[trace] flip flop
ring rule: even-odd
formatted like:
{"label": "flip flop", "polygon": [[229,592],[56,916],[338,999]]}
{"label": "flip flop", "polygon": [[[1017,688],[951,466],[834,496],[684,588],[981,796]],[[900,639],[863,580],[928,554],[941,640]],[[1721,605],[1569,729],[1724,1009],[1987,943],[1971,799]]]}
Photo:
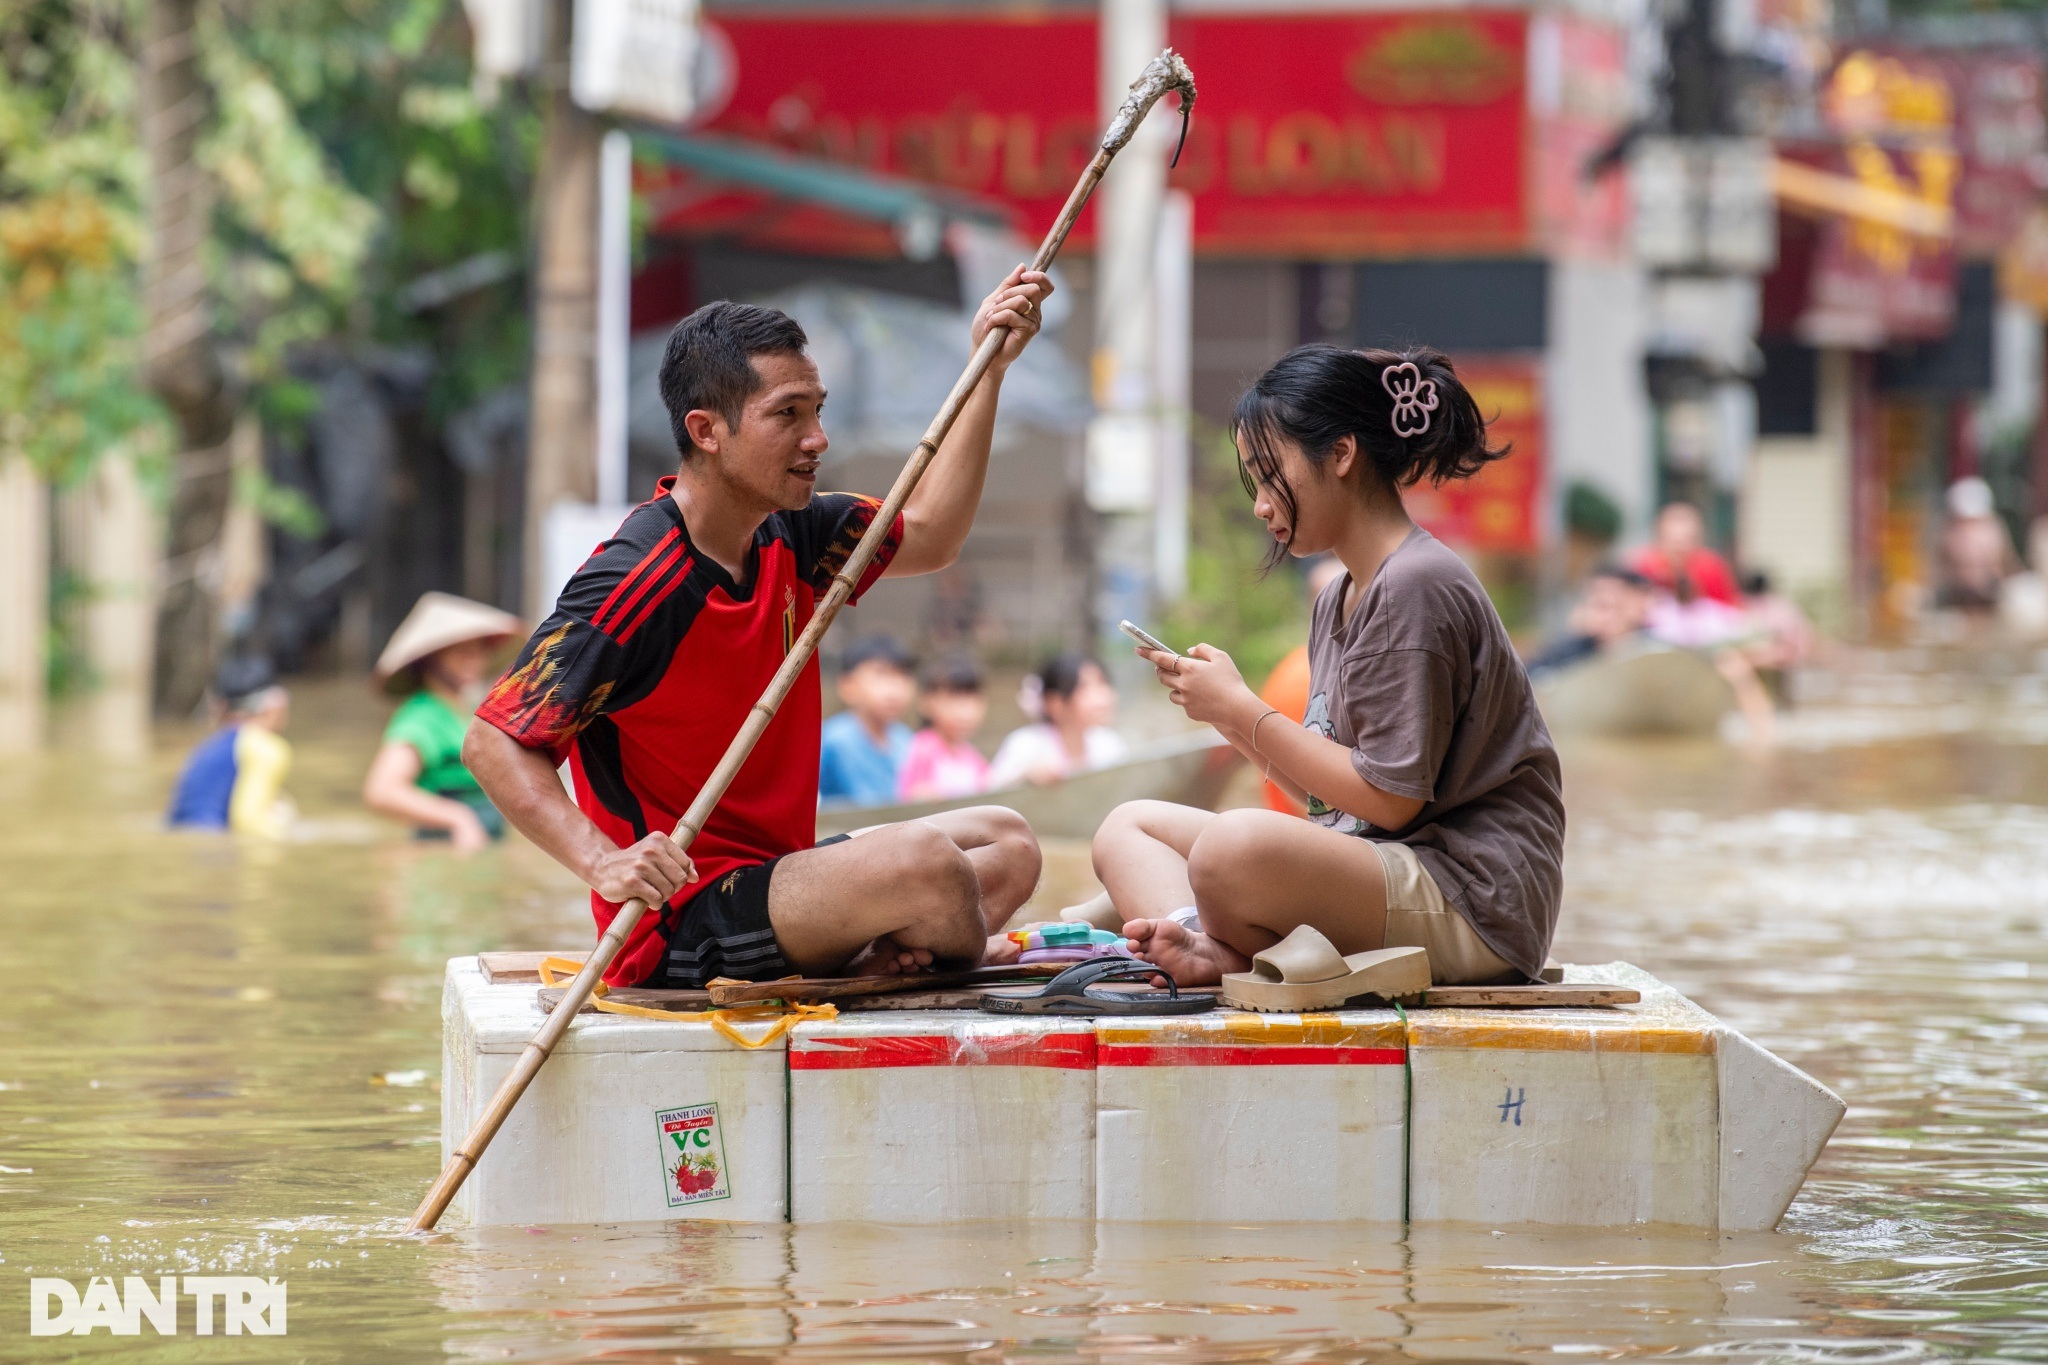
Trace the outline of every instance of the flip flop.
{"label": "flip flop", "polygon": [[1400,947],[1340,956],[1331,942],[1315,928],[1303,924],[1274,946],[1254,955],[1252,972],[1224,975],[1218,997],[1225,1006],[1261,1012],[1293,1012],[1333,1009],[1363,995],[1390,999],[1419,994],[1430,988],[1431,980],[1426,950],[1420,947]]}
{"label": "flip flop", "polygon": [[[1211,994],[1181,996],[1172,976],[1151,964],[1124,958],[1098,958],[1066,969],[1036,992],[991,991],[983,997],[982,1009],[988,1013],[1021,1015],[1110,1016],[1180,1015],[1211,1011],[1217,1002]],[[1094,983],[1113,980],[1148,979],[1157,976],[1167,980],[1167,992],[1126,993],[1089,990]]]}

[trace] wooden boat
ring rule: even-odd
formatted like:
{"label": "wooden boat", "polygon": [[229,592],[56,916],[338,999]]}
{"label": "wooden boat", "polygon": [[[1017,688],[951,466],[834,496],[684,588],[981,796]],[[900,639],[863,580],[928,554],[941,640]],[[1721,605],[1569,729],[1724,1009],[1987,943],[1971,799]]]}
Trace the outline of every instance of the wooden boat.
{"label": "wooden boat", "polygon": [[1689,649],[1647,644],[1609,653],[1560,670],[1536,682],[1535,691],[1545,721],[1554,734],[1580,736],[1713,736],[1736,703],[1732,688],[1703,654]]}
{"label": "wooden boat", "polygon": [[819,810],[818,830],[820,837],[878,824],[897,822],[973,805],[1003,805],[1023,815],[1040,837],[1092,838],[1104,817],[1116,806],[1132,799],[1158,799],[1205,807],[1216,799],[1240,758],[1221,736],[1206,728],[1139,746],[1125,762],[1071,777],[1052,786],[1017,785],[973,796],[947,800],[858,807],[829,807]]}

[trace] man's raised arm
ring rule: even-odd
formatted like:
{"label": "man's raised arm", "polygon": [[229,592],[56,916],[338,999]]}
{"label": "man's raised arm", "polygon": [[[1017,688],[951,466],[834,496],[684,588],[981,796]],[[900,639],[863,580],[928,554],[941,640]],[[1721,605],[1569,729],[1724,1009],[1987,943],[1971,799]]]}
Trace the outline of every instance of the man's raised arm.
{"label": "man's raised arm", "polygon": [[981,305],[971,328],[971,345],[978,348],[991,325],[1009,328],[1005,343],[962,410],[948,436],[905,508],[902,544],[885,572],[889,576],[907,576],[941,571],[955,562],[973,521],[984,484],[1003,374],[1041,327],[1043,302],[1053,290],[1049,276],[1018,266]]}

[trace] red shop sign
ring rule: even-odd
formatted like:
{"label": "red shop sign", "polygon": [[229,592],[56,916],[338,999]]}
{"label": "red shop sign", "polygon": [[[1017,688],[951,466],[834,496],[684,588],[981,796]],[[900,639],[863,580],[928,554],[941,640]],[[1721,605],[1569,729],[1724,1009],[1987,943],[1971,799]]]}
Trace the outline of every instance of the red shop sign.
{"label": "red shop sign", "polygon": [[[1202,97],[1174,183],[1194,194],[1196,246],[1207,253],[1347,254],[1518,251],[1530,246],[1524,77],[1527,20],[1520,12],[1432,11],[1334,16],[1187,15],[1174,21],[1171,36],[1197,74]],[[713,21],[729,42],[735,65],[733,93],[709,127],[821,156],[1004,199],[1034,234],[1049,225],[1099,137],[1094,18],[839,17],[727,15]]]}
{"label": "red shop sign", "polygon": [[1460,549],[1484,552],[1528,552],[1538,548],[1538,512],[1543,475],[1543,421],[1540,368],[1535,360],[1487,359],[1469,360],[1456,359],[1456,370],[1489,422],[1489,442],[1513,446],[1508,456],[1484,466],[1472,479],[1435,485],[1422,481],[1403,495],[1410,515],[1443,542]]}

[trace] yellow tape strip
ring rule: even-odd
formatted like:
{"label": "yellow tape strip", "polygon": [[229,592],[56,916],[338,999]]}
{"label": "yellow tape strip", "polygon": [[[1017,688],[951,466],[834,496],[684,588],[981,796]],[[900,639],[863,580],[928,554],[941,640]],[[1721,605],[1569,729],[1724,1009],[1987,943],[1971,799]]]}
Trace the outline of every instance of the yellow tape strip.
{"label": "yellow tape strip", "polygon": [[1410,1047],[1417,1049],[1493,1049],[1554,1052],[1583,1052],[1682,1055],[1715,1055],[1716,1035],[1708,1028],[1641,1025],[1625,1019],[1606,1026],[1579,1024],[1541,1024],[1511,1019],[1477,1020],[1470,1017],[1471,1012],[1459,1011],[1464,1017],[1451,1020],[1432,1019],[1420,1014],[1410,1016]]}
{"label": "yellow tape strip", "polygon": [[1097,1031],[1101,1042],[1114,1045],[1251,1045],[1363,1047],[1399,1048],[1406,1046],[1406,1034],[1398,1017],[1348,1019],[1332,1013],[1307,1013],[1294,1018],[1233,1012],[1162,1020],[1144,1028],[1103,1026]]}
{"label": "yellow tape strip", "polygon": [[[801,1004],[787,1008],[775,1004],[676,1013],[606,1000],[610,989],[602,982],[597,983],[591,1002],[598,1012],[672,1022],[705,1022],[735,1045],[750,1050],[763,1048],[786,1036],[795,1025],[806,1019],[836,1019],[837,1007],[829,1004]],[[537,971],[544,985],[551,987],[559,984],[555,973],[566,973],[570,979],[582,969],[583,963],[551,956],[540,963]],[[735,1026],[739,1023],[753,1023],[772,1020],[771,1026],[759,1036],[751,1039]]]}

